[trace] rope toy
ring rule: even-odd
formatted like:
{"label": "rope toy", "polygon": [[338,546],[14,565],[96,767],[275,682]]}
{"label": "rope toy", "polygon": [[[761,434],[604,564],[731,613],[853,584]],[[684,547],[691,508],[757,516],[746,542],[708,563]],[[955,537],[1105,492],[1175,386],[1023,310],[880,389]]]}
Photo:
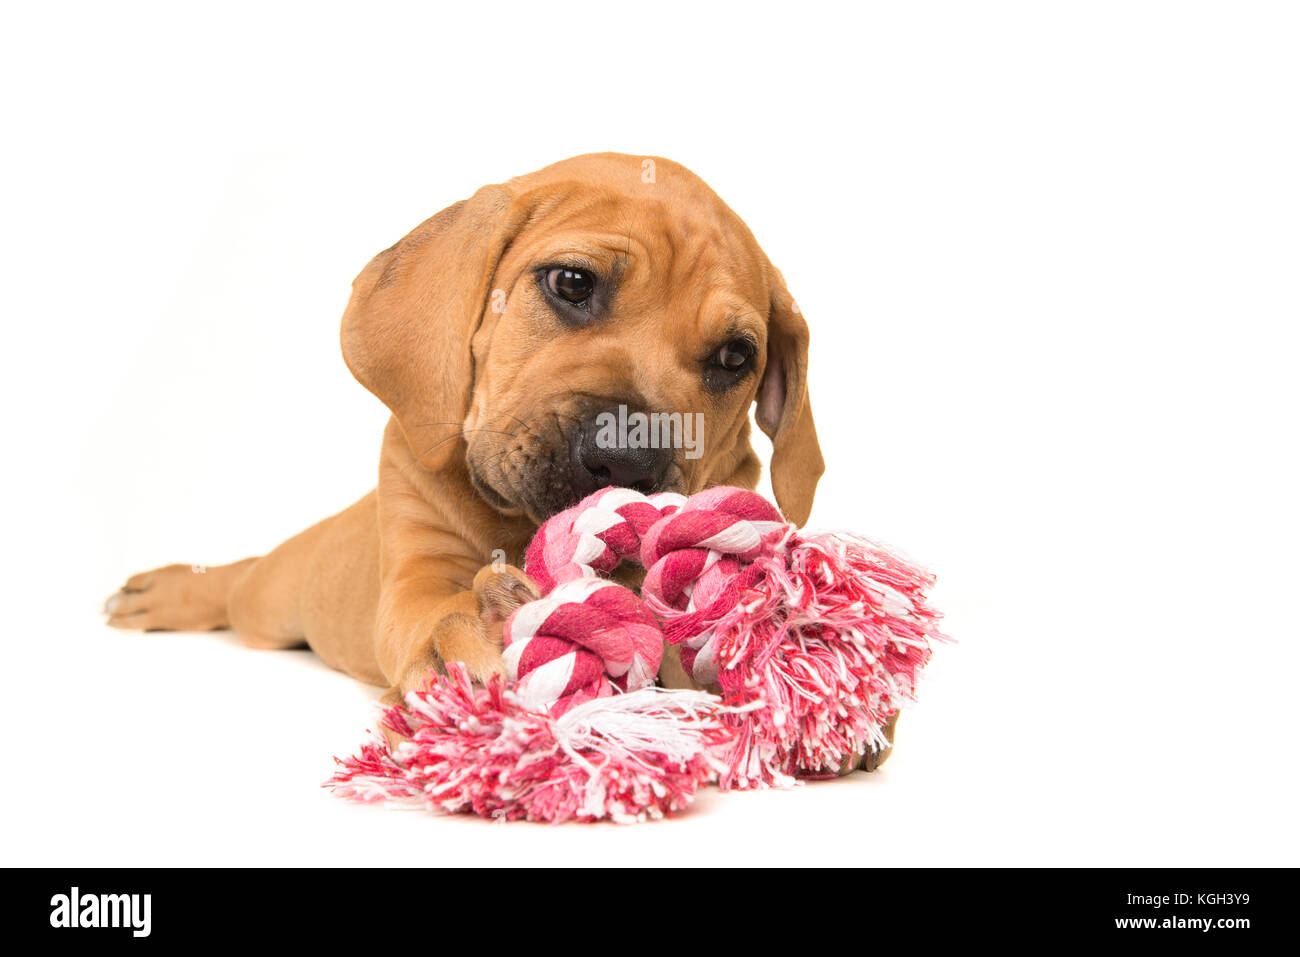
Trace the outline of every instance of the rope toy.
{"label": "rope toy", "polygon": [[336,761],[342,768],[328,784],[338,795],[362,802],[385,801],[449,813],[473,813],[483,817],[556,823],[608,819],[621,823],[659,818],[690,803],[698,786],[715,778],[721,764],[713,753],[731,739],[731,731],[721,722],[716,699],[709,694],[649,688],[575,705],[558,718],[525,710],[497,677],[485,688],[475,686],[461,663],[452,662],[445,676],[433,676],[425,688],[407,694],[405,708],[387,708],[381,720],[385,726],[406,738],[394,752],[382,737],[362,746],[360,754]]}
{"label": "rope toy", "polygon": [[[716,487],[687,498],[670,492],[647,497],[624,487],[603,489],[544,523],[529,546],[524,566],[544,595],[520,607],[504,625],[504,655],[510,687],[473,688],[458,666],[407,696],[407,709],[389,709],[383,723],[408,738],[393,752],[380,742],[347,761],[329,784],[349,798],[403,798],[439,809],[529,820],[632,820],[661,816],[690,802],[697,786],[715,780],[723,789],[792,785],[798,777],[837,772],[847,756],[890,746],[882,726],[912,694],[933,642],[945,640],[924,595],[934,578],[875,543],[844,534],[804,535],[760,495],[743,489]],[[697,684],[720,689],[721,697],[654,688],[665,642],[678,647],[682,666]],[[641,596],[603,577],[626,560],[646,567]]]}

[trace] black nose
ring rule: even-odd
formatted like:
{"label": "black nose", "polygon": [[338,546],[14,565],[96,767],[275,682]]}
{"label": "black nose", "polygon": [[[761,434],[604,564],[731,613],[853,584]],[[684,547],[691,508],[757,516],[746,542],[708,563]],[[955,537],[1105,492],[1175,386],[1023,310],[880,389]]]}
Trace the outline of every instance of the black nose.
{"label": "black nose", "polygon": [[610,485],[629,487],[646,494],[657,491],[672,461],[673,454],[671,448],[654,448],[635,434],[625,435],[609,428],[608,421],[593,420],[580,430],[576,438],[575,456],[579,481],[584,495]]}

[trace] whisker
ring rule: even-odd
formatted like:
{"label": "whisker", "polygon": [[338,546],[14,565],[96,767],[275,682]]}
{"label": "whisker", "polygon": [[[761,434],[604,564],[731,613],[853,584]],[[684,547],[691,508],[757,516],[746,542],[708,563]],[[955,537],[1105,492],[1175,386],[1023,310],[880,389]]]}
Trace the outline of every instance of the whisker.
{"label": "whisker", "polygon": [[440,440],[420,454],[417,458],[421,458],[448,442],[465,436],[471,433],[482,432],[487,432],[515,437],[516,433],[507,431],[482,428],[475,429],[461,430]]}

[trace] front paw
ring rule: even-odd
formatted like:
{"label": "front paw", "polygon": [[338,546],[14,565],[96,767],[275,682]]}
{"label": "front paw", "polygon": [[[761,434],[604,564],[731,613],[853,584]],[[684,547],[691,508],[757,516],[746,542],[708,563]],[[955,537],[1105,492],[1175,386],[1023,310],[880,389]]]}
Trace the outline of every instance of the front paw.
{"label": "front paw", "polygon": [[505,676],[505,666],[502,657],[502,634],[505,621],[515,609],[539,596],[539,589],[522,571],[509,565],[486,566],[476,575],[471,589],[454,596],[444,605],[429,637],[419,653],[409,659],[390,695],[399,702],[409,692],[423,687],[431,670],[443,672],[446,663],[461,662],[475,682],[485,684],[495,675]]}
{"label": "front paw", "polygon": [[514,566],[503,564],[493,564],[483,568],[476,574],[472,589],[486,638],[500,653],[504,623],[514,611],[524,604],[540,597],[540,589],[524,572]]}
{"label": "front paw", "polygon": [[882,729],[886,738],[890,743],[890,747],[872,751],[868,751],[864,754],[853,754],[847,755],[838,773],[843,776],[856,770],[871,772],[880,768],[893,752],[895,731],[899,713],[896,711],[887,721]]}
{"label": "front paw", "polygon": [[475,614],[451,617],[442,622],[434,643],[442,662],[462,661],[473,680],[484,685],[494,676],[506,677],[506,667],[502,657],[504,624],[511,614],[522,605],[540,597],[540,589],[524,572],[510,565],[496,564],[483,567],[476,575],[472,587]]}

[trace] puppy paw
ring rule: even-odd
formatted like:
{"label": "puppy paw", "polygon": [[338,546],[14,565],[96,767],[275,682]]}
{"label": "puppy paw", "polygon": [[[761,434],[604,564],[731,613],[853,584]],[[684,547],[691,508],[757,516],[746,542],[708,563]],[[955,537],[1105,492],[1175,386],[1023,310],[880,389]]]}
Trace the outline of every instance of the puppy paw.
{"label": "puppy paw", "polygon": [[103,610],[109,626],[122,629],[146,631],[168,630],[203,631],[229,626],[226,606],[228,579],[224,568],[210,570],[202,566],[175,564],[134,575],[104,603]]}
{"label": "puppy paw", "polygon": [[[390,750],[396,752],[401,742],[406,740],[405,736],[393,730],[381,721],[373,727],[385,740]],[[392,686],[379,698],[379,704],[385,708],[394,708],[404,706],[404,696],[399,686]]]}
{"label": "puppy paw", "polygon": [[[515,609],[540,596],[540,591],[527,575],[512,566],[486,566],[476,575],[471,589],[454,598],[456,608],[438,621],[426,646],[404,668],[401,679],[381,696],[380,703],[386,707],[402,707],[408,692],[424,687],[432,671],[442,673],[446,663],[461,662],[474,681],[484,685],[494,676],[505,676],[506,670],[502,655],[502,635],[504,622]],[[391,748],[396,748],[402,738],[390,729],[380,727]]]}
{"label": "puppy paw", "polygon": [[444,662],[459,661],[465,665],[470,675],[476,682],[485,683],[494,676],[506,677],[506,669],[502,656],[504,623],[516,609],[540,596],[540,590],[524,572],[510,565],[484,566],[473,581],[472,592],[477,611],[477,620],[467,617],[444,621],[437,642],[438,653]]}
{"label": "puppy paw", "polygon": [[870,772],[879,769],[892,753],[896,725],[898,720],[898,712],[895,712],[887,721],[883,729],[885,736],[890,743],[890,747],[868,752],[860,755],[854,754],[847,755],[839,771],[840,776],[859,770]]}
{"label": "puppy paw", "polygon": [[436,624],[427,645],[403,670],[401,679],[389,692],[395,696],[391,703],[399,703],[409,691],[422,687],[431,669],[442,672],[446,663],[461,662],[472,679],[481,684],[506,671],[502,657],[503,627],[506,620],[515,609],[539,596],[540,591],[527,575],[511,565],[486,566],[476,575],[471,589],[455,597],[454,606]]}
{"label": "puppy paw", "polygon": [[487,565],[477,573],[473,583],[473,590],[487,639],[499,650],[502,644],[502,635],[504,623],[514,611],[524,604],[540,597],[540,588],[523,572],[512,565]]}

